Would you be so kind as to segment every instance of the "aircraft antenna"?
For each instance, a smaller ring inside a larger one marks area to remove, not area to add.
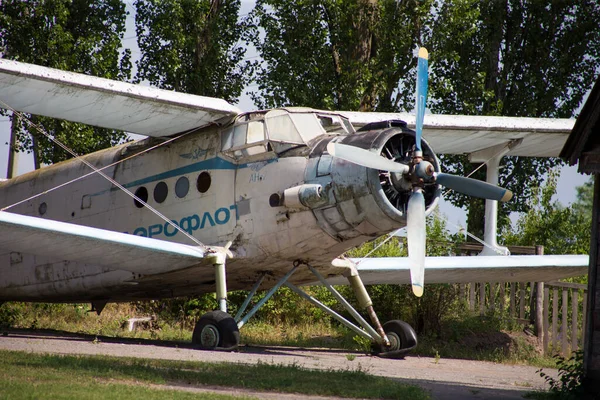
[[[126,188],[103,172],[87,161],[61,142],[49,134],[40,126],[31,121],[22,113],[16,110],[1,100],[0,101],[4,108],[9,109],[20,117],[29,125],[33,127],[64,150],[83,163],[104,178],[138,202],[144,205],[145,207],[185,236],[187,237],[200,247],[205,248],[206,246],[193,236],[181,228],[157,210],[142,200]]]

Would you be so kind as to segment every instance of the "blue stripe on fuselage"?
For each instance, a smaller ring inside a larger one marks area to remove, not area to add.
[[[127,188],[137,186],[161,180],[178,176],[195,172],[207,170],[234,170],[238,168],[246,168],[251,164],[255,164],[256,162],[237,165],[219,157],[214,158],[198,162],[154,175],[121,185]],[[115,191],[119,189],[113,185],[110,189],[91,194],[89,196],[98,196],[110,191]],[[263,161],[267,163],[278,162],[277,158]]]
[[[216,157],[211,159],[202,161],[158,174],[134,181],[123,185],[126,188],[137,186],[156,181],[171,178],[177,176],[205,170],[233,170],[233,169],[245,167],[247,165],[242,165],[238,166],[228,161],[218,157]]]

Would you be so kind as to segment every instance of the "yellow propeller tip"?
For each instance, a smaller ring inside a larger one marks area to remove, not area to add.
[[[424,291],[422,286],[416,285],[412,285],[413,292],[416,297],[422,297]]]
[[[428,52],[426,48],[422,47],[419,49],[418,56],[419,58],[428,59]]]
[[[513,196],[513,195],[512,191],[508,190],[507,189],[500,201],[503,202],[507,202],[511,200]]]

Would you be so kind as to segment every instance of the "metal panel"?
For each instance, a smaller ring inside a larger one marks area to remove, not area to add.
[[[196,247],[84,226],[4,212],[0,212],[0,249],[24,253],[33,252],[38,255],[64,260],[107,266],[143,274],[161,273],[184,268],[199,264],[204,260],[205,250]]]
[[[221,99],[198,96],[154,88],[53,69],[4,59],[0,59],[0,100],[18,111],[47,116],[150,136],[166,136],[218,122],[227,123],[241,112],[238,108]]]
[[[423,136],[438,154],[463,154],[481,150],[516,139],[523,139],[522,143],[511,150],[508,155],[539,157],[558,157],[561,150],[575,123],[575,119],[561,119],[509,117],[472,116],[460,115],[437,115],[427,114],[424,119]],[[353,125],[360,127],[372,122],[385,120],[400,119],[406,122],[411,129],[415,127],[415,115],[406,113],[376,113],[342,112],[341,114],[349,118]]]
[[[590,257],[586,255],[547,255],[545,256],[468,256],[446,257],[427,257],[425,261],[425,283],[509,282],[537,281],[541,279],[548,281],[566,277],[582,275],[586,273]],[[364,283],[369,284],[387,283],[406,284],[410,283],[410,276],[408,258],[388,257],[390,258],[367,258],[363,260],[353,259],[354,262],[359,262],[357,268]],[[333,284],[347,284],[343,277],[328,280]]]

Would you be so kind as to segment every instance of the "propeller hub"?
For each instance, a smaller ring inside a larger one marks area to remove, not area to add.
[[[430,181],[433,176],[435,171],[434,167],[430,162],[426,161],[423,160],[416,164],[415,163],[414,169],[415,175],[419,178],[424,180],[425,181]]]

